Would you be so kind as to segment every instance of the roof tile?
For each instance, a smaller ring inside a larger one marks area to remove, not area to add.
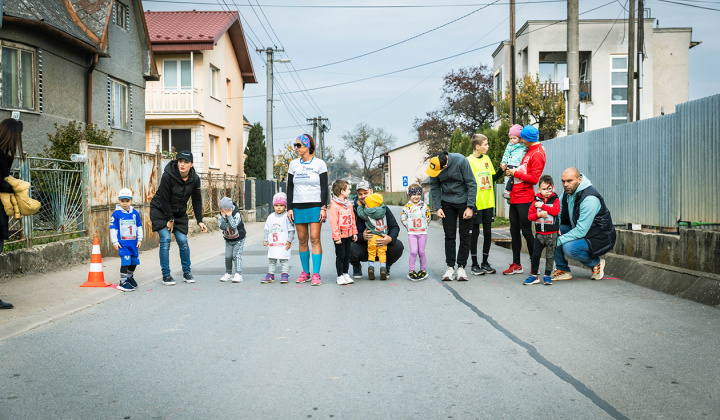
[[[226,32],[233,22],[239,19],[238,12],[195,11],[156,12],[146,11],[145,15],[150,36],[150,42],[155,43],[215,42]]]

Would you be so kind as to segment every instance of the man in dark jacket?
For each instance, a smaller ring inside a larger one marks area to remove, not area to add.
[[[193,210],[198,225],[203,233],[208,231],[202,220],[202,203],[200,179],[193,167],[193,154],[186,150],[178,153],[176,160],[172,161],[166,166],[157,191],[151,201],[150,216],[153,231],[158,233],[160,238],[159,255],[164,285],[174,285],[175,281],[170,273],[169,260],[169,251],[171,240],[171,234],[175,233],[175,238],[179,248],[184,280],[188,283],[194,283],[195,280],[191,273],[190,251],[187,239],[188,225],[187,202],[191,197]]]
[[[554,257],[556,268],[552,280],[568,280],[572,278],[566,256],[578,261],[592,270],[591,280],[601,280],[604,275],[605,260],[598,258],[613,249],[616,239],[616,234],[609,210],[605,207],[604,199],[592,185],[589,179],[581,174],[576,167],[565,169],[561,176],[564,192],[561,198],[560,229],[561,234],[558,238],[556,251]]]
[[[356,242],[351,243],[350,261],[353,267],[353,278],[358,279],[362,278],[362,267],[360,263],[368,260],[367,241],[372,239],[373,235],[371,231],[367,228],[364,220],[357,213],[358,206],[365,206],[365,199],[374,192],[368,181],[360,181],[356,187],[357,197],[354,203],[353,207],[355,215],[358,237]],[[390,276],[390,268],[402,255],[404,251],[404,245],[397,239],[400,231],[399,225],[391,211],[386,211],[386,219],[388,227],[388,234],[384,235],[382,239],[377,239],[377,246],[387,246],[386,257],[387,271],[387,275]]]
[[[442,278],[443,281],[452,281],[455,276],[455,265],[457,261],[457,281],[468,281],[465,267],[469,256],[472,236],[471,232],[476,200],[477,187],[476,180],[469,162],[466,157],[460,154],[444,151],[431,157],[426,173],[430,176],[431,193],[433,206],[437,209],[437,216],[441,218],[445,235],[445,249],[447,269]],[[456,235],[459,227],[460,243],[456,256]]]

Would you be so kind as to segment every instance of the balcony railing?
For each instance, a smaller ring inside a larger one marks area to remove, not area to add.
[[[579,98],[581,102],[587,102],[591,101],[591,81],[584,81],[579,83]],[[543,99],[556,94],[561,90],[560,83],[556,82],[551,82],[549,83],[545,83],[542,85]]]
[[[151,89],[146,89],[145,93],[146,103],[146,113],[154,113],[158,114],[167,113],[197,113],[197,105],[199,89],[177,90]]]

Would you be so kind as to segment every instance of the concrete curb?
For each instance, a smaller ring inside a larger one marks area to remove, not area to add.
[[[647,288],[707,305],[715,307],[720,309],[720,275],[691,270],[632,257],[625,256],[612,253],[608,253],[601,258],[606,259],[605,275],[615,277]],[[511,241],[494,241],[495,244],[507,249],[511,248]],[[573,260],[568,260],[571,266],[588,268]],[[522,253],[528,253],[523,239]]]

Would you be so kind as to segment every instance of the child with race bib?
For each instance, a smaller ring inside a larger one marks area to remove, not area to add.
[[[388,245],[380,246],[377,245],[377,240],[380,239],[389,232],[387,222],[386,213],[387,209],[383,201],[383,196],[377,193],[373,193],[365,199],[366,206],[358,206],[357,211],[359,216],[365,220],[367,229],[373,234],[373,237],[367,241],[368,251],[368,280],[375,280],[375,263],[376,255],[380,265],[380,280],[387,280],[386,255]]]
[[[115,210],[111,216],[110,225],[110,231],[111,241],[116,251],[118,251],[121,260],[120,275],[120,283],[115,287],[124,292],[134,291],[138,286],[134,278],[134,272],[138,264],[140,264],[138,250],[143,239],[143,231],[141,218],[139,212],[131,206],[133,194],[130,189],[124,188],[120,190],[118,197],[118,203]]]
[[[428,225],[431,219],[431,213],[430,209],[422,200],[423,191],[421,186],[417,184],[411,184],[408,189],[409,202],[403,207],[401,215],[401,221],[408,231],[408,240],[410,247],[409,269],[408,278],[412,281],[420,281],[427,278],[426,265],[427,260],[425,250],[427,238]],[[416,258],[420,256],[420,270],[415,272]]]
[[[351,284],[355,282],[348,274],[350,258],[351,243],[357,240],[357,228],[352,203],[349,199],[350,191],[350,184],[344,180],[336,180],[332,186],[332,197],[328,217],[332,233],[332,238],[335,244],[337,279],[337,284],[341,285]]]
[[[230,280],[234,283],[238,283],[243,281],[242,274],[242,256],[246,234],[245,227],[238,206],[234,203],[230,197],[223,197],[219,202],[220,213],[218,216],[218,226],[222,231],[225,242],[225,273],[220,279],[221,282],[226,282]],[[235,264],[235,273],[233,276],[233,261]]]
[[[268,256],[269,264],[268,273],[261,283],[273,283],[278,260],[281,265],[281,278],[280,283],[288,283],[289,279],[289,261],[291,254],[290,248],[295,235],[295,230],[294,226],[287,216],[286,208],[287,204],[287,197],[285,193],[279,192],[273,196],[273,207],[275,212],[269,215],[266,221],[264,232],[263,246],[268,246]]]

